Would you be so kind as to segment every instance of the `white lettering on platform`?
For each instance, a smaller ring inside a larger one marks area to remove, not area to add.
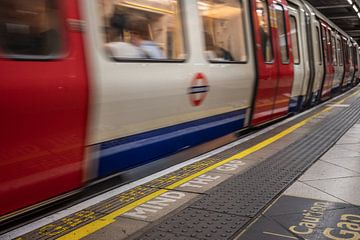
[[[244,166],[246,164],[242,161],[238,160],[233,160],[216,168],[216,170],[228,172],[234,171],[238,170],[240,166]]]
[[[204,174],[200,176],[181,185],[179,186],[182,187],[186,187],[201,188],[206,185],[207,185],[212,182],[213,182],[221,177],[222,176],[217,175],[213,176],[208,174]]]
[[[185,197],[186,194],[182,192],[169,191],[145,203],[140,205],[129,211],[123,214],[123,216],[131,217],[140,219],[144,219],[148,218],[150,214],[155,214],[161,210],[176,202],[176,201],[181,199]]]

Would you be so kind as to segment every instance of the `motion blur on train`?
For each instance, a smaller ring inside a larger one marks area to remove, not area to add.
[[[359,46],[353,39],[327,19],[306,2],[301,0],[38,0],[0,0],[0,7],[0,147],[0,217],[5,219],[71,194],[90,183],[157,160],[192,147],[240,130],[266,124],[321,103],[355,86],[359,81]]]

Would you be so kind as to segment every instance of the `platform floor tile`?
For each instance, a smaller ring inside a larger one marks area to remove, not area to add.
[[[309,181],[305,181],[306,184],[320,190],[333,196],[343,200],[349,203],[360,206],[360,177],[348,177],[344,178],[338,178],[323,180]]]

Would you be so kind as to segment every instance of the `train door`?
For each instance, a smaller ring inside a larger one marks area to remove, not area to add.
[[[314,105],[320,98],[320,93],[321,85],[324,74],[324,62],[322,42],[320,27],[320,24],[313,14],[309,13],[311,14],[310,18],[311,30],[311,40],[313,51],[314,77],[312,81],[309,95],[311,95],[309,102],[310,105]]]
[[[285,7],[285,3],[280,4],[280,0],[279,2],[273,4],[273,9],[275,12],[276,19],[276,23],[272,20],[274,34],[275,36],[274,40],[277,40],[277,44],[275,44],[277,50],[276,52],[278,56],[278,62],[277,66],[278,70],[278,77],[277,92],[275,97],[274,110],[274,114],[273,118],[284,116],[288,113],[288,108],[290,100],[294,74],[293,61],[293,55],[290,51],[291,48],[290,31],[288,11]]]
[[[352,47],[353,62],[354,68],[354,73],[352,81],[352,86],[354,86],[356,81],[356,77],[359,69],[358,66],[357,49],[356,43],[355,45],[353,42]]]
[[[303,90],[305,78],[305,61],[303,61],[304,57],[304,53],[303,49],[304,45],[300,43],[302,43],[302,35],[300,29],[301,29],[300,16],[299,10],[297,5],[289,5],[290,26],[291,42],[293,56],[294,66],[294,80],[292,88],[291,97],[291,101],[289,107],[289,112],[296,112],[299,110],[303,100]]]
[[[349,51],[347,43],[347,39],[344,37],[342,37],[342,43],[344,58],[344,75],[343,79],[341,83],[341,88],[344,89],[346,88],[348,79],[349,79],[350,73],[350,66]]]
[[[355,85],[359,83],[360,77],[360,47],[357,46],[356,49],[356,54],[358,65],[358,69],[357,73],[355,77],[356,78],[355,83]]]
[[[79,15],[75,1],[45,0],[32,1],[22,0],[2,0],[0,4],[0,90],[0,109],[2,114],[0,118],[0,183],[0,216],[29,206],[66,192],[70,191],[81,186],[82,182],[83,159],[87,110],[87,86],[81,33],[66,24],[69,19],[74,23],[79,23]]]
[[[321,30],[323,46],[324,62],[325,71],[323,81],[321,87],[321,95],[320,99],[322,100],[326,100],[331,97],[330,96],[332,83],[334,75],[334,70],[332,52],[331,35],[331,31],[327,26],[325,23],[321,22]]]
[[[271,117],[273,108],[274,97],[276,93],[277,80],[278,74],[274,57],[273,38],[270,23],[270,16],[268,4],[267,0],[257,0],[253,1],[252,8],[254,27],[254,34],[256,43],[257,65],[257,71],[258,77],[257,87],[255,95],[255,101],[253,105],[254,109],[252,119],[252,124],[255,125],[268,121]]]
[[[344,77],[345,70],[344,63],[343,45],[342,43],[341,36],[337,34],[336,37],[336,54],[338,62],[337,69],[335,77],[336,81],[334,81],[333,86],[334,91],[337,92],[341,89],[341,85],[343,81]]]
[[[254,0],[252,6],[253,19],[256,45],[258,79],[251,125],[257,125],[269,121],[287,114],[291,94],[291,90],[293,78],[293,62],[292,55],[289,51],[290,40],[289,39],[289,17],[287,11],[282,4],[264,0]]]
[[[354,65],[353,53],[353,49],[352,45],[351,40],[348,40],[347,49],[348,47],[349,64],[349,77],[347,81],[347,88],[350,88],[354,75],[355,70]]]
[[[335,94],[338,92],[339,86],[341,80],[342,70],[341,72],[341,67],[339,64],[339,60],[337,52],[337,37],[338,35],[334,32],[332,32],[331,37],[331,42],[332,60],[334,68],[334,76],[331,87],[331,94]]]

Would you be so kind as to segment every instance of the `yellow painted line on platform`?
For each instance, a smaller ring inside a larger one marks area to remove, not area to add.
[[[298,123],[279,133],[274,136],[267,139],[241,152],[221,161],[198,172],[174,183],[167,187],[167,189],[162,189],[148,195],[140,199],[105,216],[81,227],[57,239],[62,240],[73,240],[80,239],[89,235],[114,222],[115,218],[145,203],[150,200],[183,184],[214,169],[235,159],[240,159],[261,149],[280,139],[294,131],[299,128],[303,126],[312,119],[321,114],[328,111],[334,107],[330,106]],[[341,103],[360,92],[359,90],[347,97],[336,103]]]

